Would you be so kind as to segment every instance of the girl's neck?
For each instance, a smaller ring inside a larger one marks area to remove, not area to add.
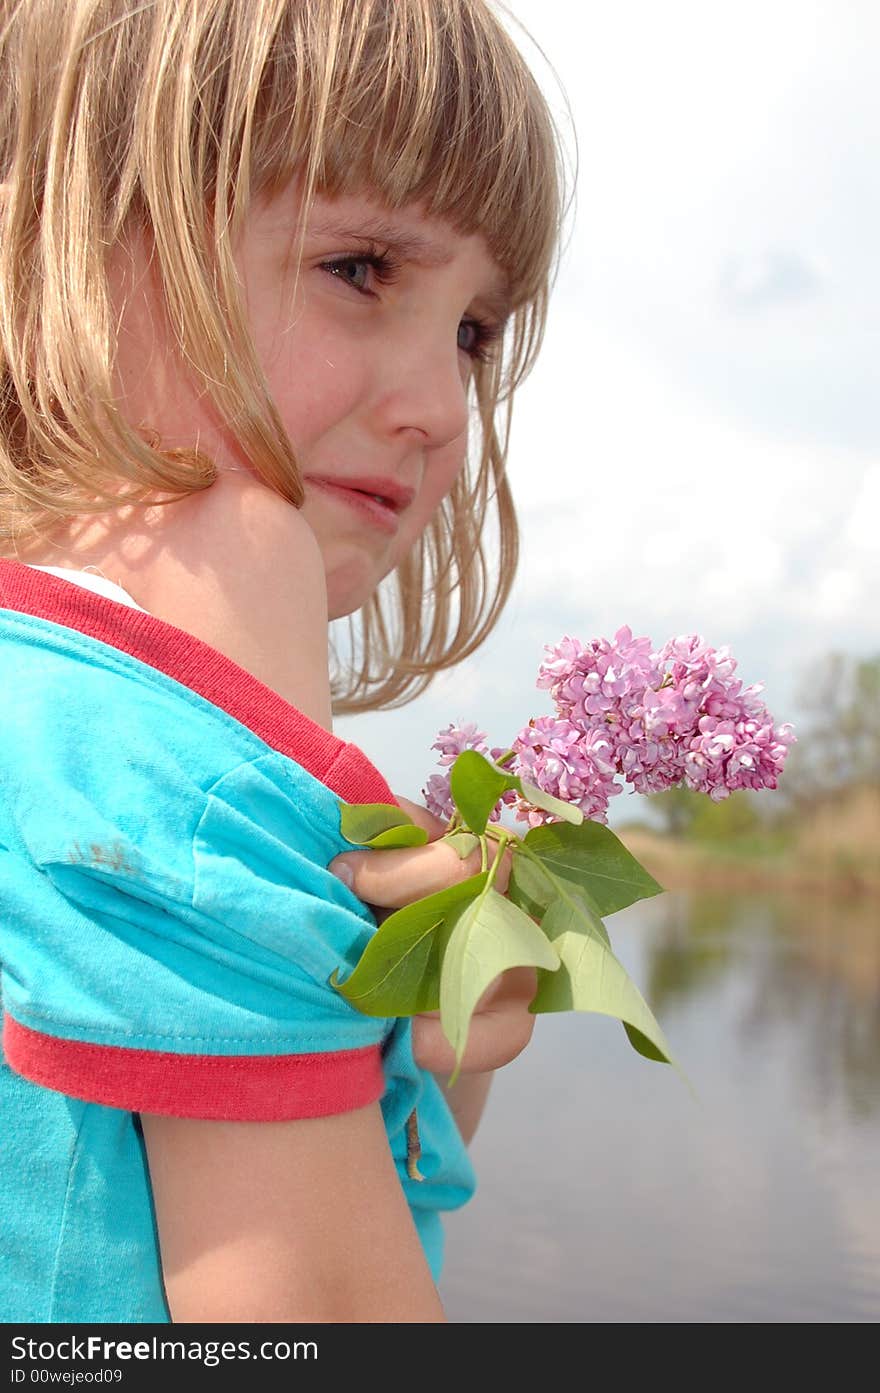
[[[222,473],[208,489],[164,506],[127,506],[106,514],[70,520],[42,542],[19,547],[12,557],[28,564],[82,570],[91,566],[125,590],[141,608],[202,640],[236,662],[327,729],[332,729],[326,657],[327,649],[326,589],[321,556],[316,541],[300,511],[246,472]],[[306,647],[314,649],[323,622],[324,668],[297,662],[306,621],[310,627]]]

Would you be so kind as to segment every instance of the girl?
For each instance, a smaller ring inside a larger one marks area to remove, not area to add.
[[[482,1000],[460,1082],[449,1093],[432,1075],[452,1068],[436,1015],[386,1022],[355,1013],[327,980],[353,966],[381,913],[475,871],[440,843],[408,851],[344,852],[337,802],[394,801],[381,773],[331,733],[331,706],[341,712],[403,703],[486,638],[509,590],[517,547],[499,411],[531,363],[540,339],[560,209],[557,149],[546,108],[516,49],[482,0],[3,0],[0,58],[0,643],[6,692],[0,811],[0,954],[3,992],[2,1315],[6,1321],[440,1321],[441,1212],[466,1202],[474,1183],[466,1152],[493,1070],[516,1056],[531,1036],[532,970],[506,973]],[[328,676],[327,623],[356,615],[350,668]],[[494,514],[501,558],[490,567],[483,546]],[[409,805],[436,843],[441,825]]]

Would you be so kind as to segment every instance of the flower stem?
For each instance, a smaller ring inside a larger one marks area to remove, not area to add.
[[[482,897],[489,891],[496,877],[497,871],[507,846],[511,839],[509,835],[502,831],[497,838],[492,838],[498,842],[498,848],[484,888],[480,893]],[[482,839],[485,848],[487,838]]]
[[[420,1181],[425,1178],[418,1168],[418,1162],[421,1156],[421,1149],[417,1115],[417,1111],[414,1107],[407,1120],[406,1130],[407,1154],[406,1158],[407,1174],[410,1179]]]

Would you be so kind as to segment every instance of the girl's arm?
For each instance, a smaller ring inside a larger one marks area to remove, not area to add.
[[[213,1122],[142,1116],[169,1309],[175,1321],[443,1321],[445,1317],[392,1158],[378,1103],[349,1113],[282,1123]],[[296,511],[246,477],[230,476],[192,502],[187,499],[167,515],[165,564],[152,570],[154,593],[144,597],[145,607],[218,647],[320,723],[329,725],[329,693],[326,672],[326,607],[314,542]],[[475,870],[447,847],[430,845],[407,852],[355,853],[354,892],[367,902],[388,906],[404,904]],[[452,1106],[464,1136],[473,1134],[493,1068],[520,1052],[534,1021],[519,1007],[486,1015],[486,1042],[495,1053],[469,1054]],[[419,1027],[418,1062],[426,1069],[447,1070],[446,1041],[437,1042],[438,1023],[426,1018]],[[227,538],[236,535],[235,568],[230,571]],[[431,815],[406,804],[416,819]],[[442,835],[439,821],[428,835]]]
[[[447,1087],[449,1073],[435,1073],[435,1078],[443,1093],[464,1142],[469,1145],[476,1131],[482,1116],[495,1071],[461,1074],[451,1089]]]
[[[445,1318],[392,1157],[378,1104],[342,1114],[282,1123],[209,1122],[142,1116],[168,1303],[174,1322],[439,1322]],[[533,969],[511,969],[488,988],[474,1014],[462,1074],[448,1100],[466,1142],[476,1130],[493,1071],[523,1050],[535,1022],[526,1009],[536,987]],[[449,880],[470,868],[445,846],[408,851],[405,871],[392,853],[363,853],[367,888],[354,881],[354,891],[381,903],[431,892],[437,873]],[[443,1087],[455,1063],[436,1011],[414,1018],[414,1053],[420,1066],[438,1073]]]
[[[444,1314],[393,1160],[378,1103],[342,1114],[284,1122],[221,1122],[141,1115],[168,1303],[173,1321],[231,1322],[444,1321]],[[151,612],[206,640],[268,684],[318,723],[330,727],[326,602],[320,553],[299,512],[246,474],[223,475],[210,489],[151,516],[154,565],[139,575],[140,599]]]
[[[259,1123],[182,1120],[163,1116],[142,1116],[168,1305],[174,1322],[443,1322],[445,1318],[391,1155],[378,1103],[344,1114],[287,1122]]]

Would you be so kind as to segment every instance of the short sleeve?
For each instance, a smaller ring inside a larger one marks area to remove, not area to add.
[[[289,758],[272,751],[242,761],[201,788],[131,764],[117,787],[97,799],[81,792],[22,817],[20,846],[0,848],[0,882],[4,896],[3,953],[4,1051],[10,1067],[39,1085],[114,1108],[204,1119],[282,1120],[347,1111],[383,1096],[382,1046],[394,1023],[357,1013],[329,983],[335,969],[346,976],[375,928],[369,912],[325,867],[347,845],[340,836],[338,800],[333,792]]]

